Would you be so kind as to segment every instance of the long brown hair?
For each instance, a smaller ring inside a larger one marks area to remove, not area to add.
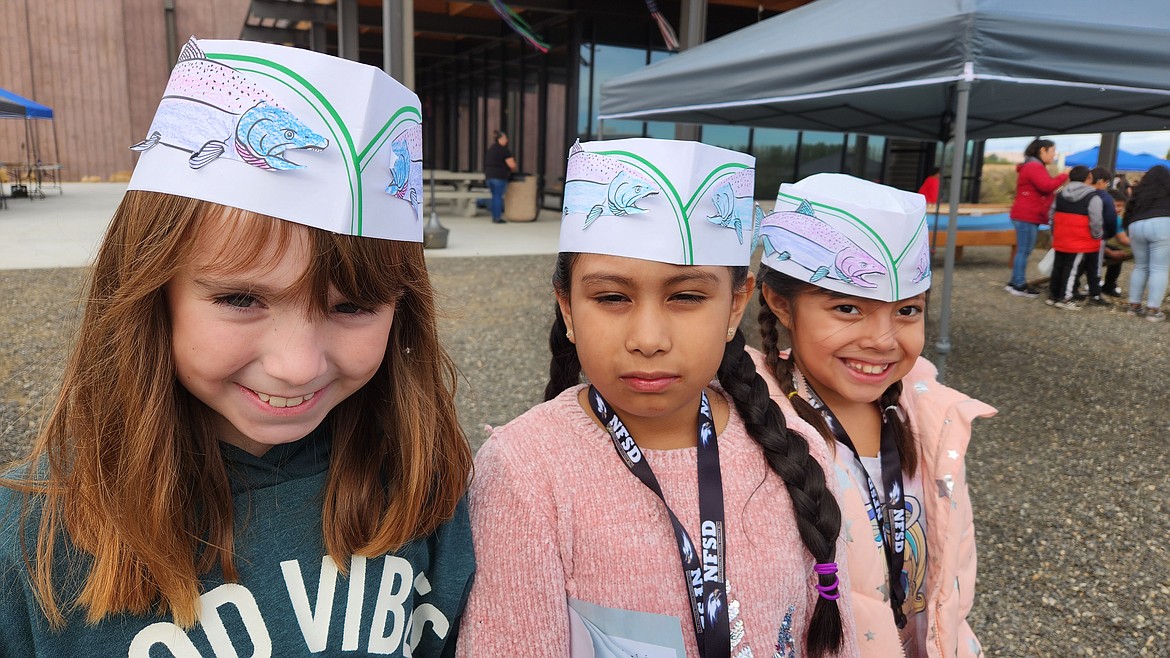
[[[211,428],[212,412],[176,381],[171,349],[171,325],[163,288],[189,260],[200,230],[215,230],[226,216],[240,218],[230,247],[218,255],[217,266],[243,268],[262,256],[266,244],[286,245],[301,231],[308,235],[312,262],[294,288],[313,313],[326,313],[330,284],[360,307],[396,306],[385,358],[373,379],[328,414],[332,445],[322,515],[325,548],[343,569],[352,554],[376,556],[430,533],[451,517],[470,480],[471,453],[455,414],[456,368],[438,340],[433,296],[420,244],[340,235],[198,200],[154,192],[129,191],[115,213],[88,278],[88,290],[77,342],[66,366],[58,398],[18,477],[0,482],[26,494],[21,525],[37,523],[35,547],[25,546],[25,559],[40,606],[50,623],[60,627],[69,608],[83,608],[90,624],[114,613],[168,612],[184,627],[197,621],[200,577],[218,567],[228,582],[239,578],[234,562],[232,496],[218,441]],[[54,560],[73,563],[53,550],[63,534],[91,559],[89,568],[68,591],[54,572]]]

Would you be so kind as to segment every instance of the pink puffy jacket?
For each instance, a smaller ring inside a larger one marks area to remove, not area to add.
[[[976,555],[973,519],[966,478],[965,460],[973,419],[994,416],[996,409],[939,383],[935,365],[922,357],[904,380],[901,401],[918,439],[919,467],[928,495],[924,503],[929,561],[927,568],[928,597],[926,612],[928,624],[927,653],[931,658],[974,657],[982,655],[981,647],[966,619],[973,605],[976,576]],[[846,538],[857,640],[862,656],[888,658],[904,655],[889,603],[880,594],[886,575],[885,557],[873,541],[850,541]],[[748,348],[789,426],[809,438],[818,435],[814,428],[798,416],[766,366],[762,352]],[[843,528],[853,528],[854,537],[864,537],[871,525],[861,495],[864,484],[841,488]],[[837,450],[836,478],[852,477],[852,471],[841,466],[840,458],[852,459],[847,450]]]

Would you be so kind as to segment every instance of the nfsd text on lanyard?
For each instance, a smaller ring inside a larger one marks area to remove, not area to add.
[[[697,645],[703,658],[727,658],[730,654],[730,631],[724,568],[725,551],[723,495],[717,441],[710,405],[705,391],[701,396],[698,414],[699,425],[698,436],[697,469],[701,538],[701,559],[689,535],[665,500],[661,487],[633,437],[596,389],[590,386],[588,395],[591,409],[608,432],[619,455],[629,470],[662,501],[670,520],[678,546],[684,576],[691,595],[690,600]]]
[[[824,404],[811,386],[806,383],[809,403],[813,408],[819,411],[838,442],[847,447],[853,454],[866,481],[872,511],[881,530],[883,548],[887,562],[890,602],[897,628],[904,628],[907,622],[903,606],[906,595],[906,588],[902,576],[905,561],[906,541],[906,514],[900,453],[887,417],[881,413],[881,427],[879,451],[883,487],[887,497],[887,504],[882,503],[875,485],[861,461],[860,455],[844,428],[828,406]]]

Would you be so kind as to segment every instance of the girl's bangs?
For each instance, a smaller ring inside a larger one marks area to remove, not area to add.
[[[274,268],[286,252],[298,242],[303,242],[309,257],[308,265],[293,285],[279,295],[280,299],[294,299],[313,314],[327,314],[331,306],[330,290],[334,289],[348,302],[363,308],[375,309],[394,304],[406,289],[408,273],[422,266],[421,246],[390,240],[343,235],[232,207],[208,204],[199,217],[194,243],[211,250],[202,269],[218,275],[231,275],[257,269]]]

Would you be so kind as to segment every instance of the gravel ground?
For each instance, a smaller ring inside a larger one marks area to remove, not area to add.
[[[956,272],[952,332],[953,351],[947,363],[948,383],[999,408],[998,417],[977,422],[968,462],[980,554],[979,590],[970,620],[990,656],[1170,656],[1170,562],[1165,539],[1170,536],[1170,429],[1167,337],[1170,325],[1129,318],[1115,309],[1057,310],[1001,291],[1009,270],[1005,248],[968,248]],[[444,320],[445,340],[467,380],[458,400],[465,430],[476,448],[484,439],[484,425],[500,425],[540,400],[547,366],[546,344],[552,304],[548,282],[553,256],[435,259],[430,267],[449,313]],[[81,269],[0,271],[0,330],[0,459],[24,450],[59,376],[75,321]],[[937,330],[937,290],[929,332]]]

